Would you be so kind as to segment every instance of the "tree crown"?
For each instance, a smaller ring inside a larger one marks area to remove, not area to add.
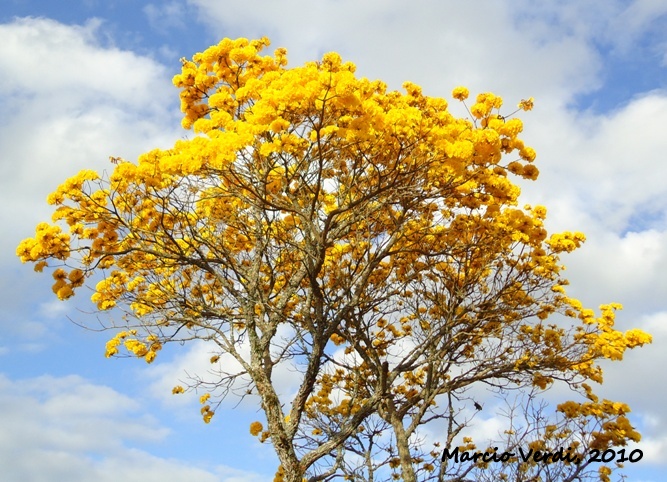
[[[502,98],[482,92],[468,108],[469,119],[452,116],[444,99],[426,96],[418,86],[406,81],[403,92],[389,91],[384,83],[355,77],[355,66],[334,53],[299,67],[288,68],[285,49],[261,56],[269,40],[227,39],[182,63],[182,72],[173,79],[180,92],[183,126],[196,134],[166,150],[156,149],[140,156],[136,163],[113,157],[115,167],[109,176],[86,170],[64,182],[47,200],[56,207],[52,223],[39,223],[34,237],[22,241],[16,254],[40,271],[51,263],[56,297],[67,300],[92,277],[98,276],[91,298],[99,310],[121,311],[123,328],[107,342],[106,357],[126,352],[151,363],[165,344],[199,339],[211,343],[214,380],[194,379],[192,385],[210,390],[201,400],[203,420],[209,423],[219,403],[231,391],[259,396],[268,427],[253,422],[250,433],[273,442],[281,462],[280,478],[326,480],[340,474],[354,481],[386,468],[400,470],[404,480],[432,480],[450,472],[437,453],[423,450],[415,440],[427,422],[446,422],[446,445],[450,448],[469,419],[465,412],[466,391],[476,383],[502,391],[516,387],[539,392],[556,383],[566,383],[589,401],[559,404],[560,421],[549,425],[541,415],[510,443],[521,444],[530,434],[536,447],[573,439],[581,447],[608,447],[640,438],[626,419],[627,405],[598,399],[586,381],[602,382],[601,359],[621,360],[625,350],[648,343],[652,338],[639,330],[614,330],[615,304],[603,305],[599,317],[565,292],[559,255],[579,248],[585,236],[577,232],[547,234],[544,206],[518,206],[520,190],[511,177],[536,180],[535,151],[521,141],[522,122],[513,114],[533,108],[533,99],[522,100],[514,113],[501,116]],[[298,389],[286,399],[273,382],[274,368],[285,364],[298,368]],[[581,439],[571,426],[589,418],[594,421]],[[465,103],[469,90],[458,86],[451,96]],[[368,456],[372,462],[350,465],[351,454]],[[225,367],[232,360],[237,371]]]

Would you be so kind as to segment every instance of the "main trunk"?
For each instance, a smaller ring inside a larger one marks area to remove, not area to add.
[[[417,482],[417,480],[412,461],[412,459],[409,447],[408,435],[407,435],[403,425],[403,421],[398,415],[393,403],[390,399],[387,404],[390,417],[390,422],[394,430],[394,434],[396,438],[396,442],[400,463],[403,482]]]

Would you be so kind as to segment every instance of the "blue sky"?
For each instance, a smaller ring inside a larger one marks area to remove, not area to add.
[[[492,91],[504,97],[508,106],[533,95],[537,108],[525,116],[525,140],[537,150],[541,179],[524,187],[525,202],[546,204],[551,230],[583,230],[589,239],[581,250],[566,258],[571,293],[591,307],[614,300],[626,306],[617,319],[619,328],[641,327],[654,334],[654,344],[627,355],[624,363],[608,365],[602,394],[610,399],[627,401],[633,409],[633,421],[642,428],[644,460],[627,468],[632,480],[662,480],[667,450],[667,378],[665,374],[667,330],[667,161],[667,5],[663,0],[514,1],[506,0],[467,2],[416,0],[409,5],[399,0],[255,1],[178,0],[152,3],[132,0],[33,1],[3,0],[0,16],[0,218],[4,234],[0,240],[0,461],[4,479],[32,481],[92,480],[233,482],[270,480],[277,463],[270,446],[260,445],[248,432],[249,422],[261,418],[251,403],[217,413],[210,425],[202,424],[196,396],[173,397],[169,390],[188,372],[206,366],[207,347],[170,347],[154,365],[102,357],[109,334],[79,328],[75,323],[97,326],[83,295],[63,304],[53,297],[48,276],[35,274],[14,256],[15,246],[51,214],[44,200],[60,181],[84,168],[109,169],[109,155],[132,159],[153,147],[166,147],[188,134],[180,128],[178,92],[170,82],[180,68],[179,57],[188,57],[225,37],[271,37],[273,47],[286,46],[292,66],[334,50],[358,64],[358,74],[384,80],[395,89],[406,79],[421,85],[429,95],[449,97],[452,87],[465,84],[473,92]],[[495,427],[491,410],[474,427],[480,433]]]

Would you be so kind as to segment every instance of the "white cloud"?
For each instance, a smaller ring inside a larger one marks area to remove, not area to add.
[[[68,309],[69,307],[61,301],[54,298],[54,299],[41,303],[38,308],[38,313],[40,318],[51,319],[57,318],[61,318],[69,311]]]
[[[629,233],[624,236],[618,236],[613,234],[599,235],[581,248],[580,252],[572,256],[572,264],[567,257],[569,268],[567,275],[579,281],[579,287],[573,287],[592,302],[617,301],[625,305],[635,317],[639,312],[648,314],[660,307],[663,302],[662,295],[667,289],[667,282],[663,274],[667,266],[667,232],[663,231],[648,230],[637,233]],[[624,312],[620,312],[619,318],[625,317]]]
[[[106,169],[112,167],[107,158],[111,155],[135,158],[139,153],[158,146],[166,147],[181,135],[177,117],[178,93],[170,84],[170,75],[163,66],[146,57],[100,44],[97,39],[102,23],[98,20],[91,20],[82,26],[61,24],[53,20],[38,18],[21,18],[0,26],[0,69],[3,73],[0,80],[0,202],[9,208],[0,212],[0,224],[13,226],[0,242],[1,252],[10,257],[20,239],[30,234],[36,222],[47,219],[48,208],[44,202],[45,196],[68,177],[83,168]]]
[[[621,51],[628,54],[634,42],[640,37],[647,34],[667,13],[667,4],[660,0],[635,0],[631,3],[626,5],[622,12],[612,18],[613,34],[615,34],[608,39]]]
[[[167,397],[176,385],[186,386],[193,381],[188,377],[196,375],[205,379],[210,379],[213,375],[207,376],[211,368],[210,359],[213,355],[211,351],[212,347],[204,342],[191,341],[187,346],[179,346],[172,359],[168,361],[161,360],[159,354],[156,362],[144,371],[145,375],[150,381],[149,390],[154,397],[160,400],[168,406],[185,406],[192,403],[190,397],[186,395]],[[231,371],[234,367],[225,367]]]
[[[209,0],[190,0],[190,4],[200,7],[201,17],[217,35],[256,37],[267,34],[275,46],[288,47],[292,66],[317,58],[326,51],[337,50],[346,58],[356,62],[362,75],[384,79],[394,88],[398,88],[404,80],[410,80],[421,85],[431,94],[448,96],[452,88],[459,84],[468,85],[472,91],[491,90],[503,93],[512,103],[528,96],[555,102],[567,101],[575,91],[587,90],[596,85],[600,59],[590,44],[559,24],[543,23],[539,32],[523,27],[518,29],[512,12],[522,10],[509,3],[486,1],[453,5],[443,2],[418,2],[409,6],[400,0],[361,2],[349,0],[312,3],[304,0],[294,0],[278,3],[269,1],[221,3]]]
[[[135,401],[105,386],[93,384],[77,376],[58,377],[46,376],[21,380],[12,380],[0,374],[0,426],[4,427],[0,434],[0,464],[3,468],[3,477],[7,480],[28,480],[40,482],[99,480],[103,482],[119,480],[149,482],[163,482],[189,480],[199,480],[205,482],[218,482],[257,481],[261,480],[256,474],[230,469],[220,466],[211,471],[196,467],[183,461],[158,457],[137,448],[136,444],[153,445],[162,441],[169,435],[169,431],[163,427]]]
[[[602,388],[606,396],[628,402],[633,410],[633,415],[641,425],[642,431],[646,437],[656,437],[667,432],[667,418],[663,401],[665,396],[661,367],[667,365],[667,354],[664,349],[667,339],[667,311],[663,310],[649,315],[640,317],[627,325],[637,325],[653,335],[653,343],[645,347],[626,353],[622,363],[607,363],[605,369],[605,382]]]
[[[627,222],[628,218],[640,210],[647,211],[652,208],[660,210],[667,208],[667,188],[663,181],[667,176],[667,167],[664,162],[662,153],[667,147],[667,140],[661,127],[667,122],[667,93],[655,91],[639,97],[620,110],[609,115],[587,120],[592,129],[585,133],[581,143],[572,154],[568,163],[568,171],[576,176],[582,201],[590,203],[589,210],[602,217],[607,218],[605,224],[612,229],[623,229],[623,225],[618,226],[615,222]]]
[[[64,105],[69,101],[91,100],[95,97],[103,103],[113,100],[131,107],[150,107],[154,99],[156,88],[163,89],[159,79],[165,79],[164,67],[134,53],[100,45],[97,39],[102,22],[96,19],[89,20],[84,26],[62,24],[53,20],[41,18],[19,18],[8,24],[3,24],[0,28],[4,40],[0,48],[0,61],[4,74],[0,80],[0,90],[5,94],[10,93],[19,98],[38,96],[43,99],[50,95],[57,94]]]
[[[664,465],[664,454],[667,449],[667,436],[659,436],[657,437],[646,437],[642,438],[641,443],[632,443],[627,446],[626,451],[628,455],[635,449],[640,449],[644,453],[640,463],[650,463],[658,465]]]
[[[619,314],[619,320],[627,320],[621,326],[636,325],[637,316],[651,314],[663,304],[667,284],[662,273],[667,269],[667,187],[663,180],[667,178],[667,167],[663,159],[667,144],[660,127],[666,123],[667,94],[655,91],[640,96],[617,110],[604,115],[581,114],[567,110],[543,110],[538,106],[535,112],[525,116],[527,142],[535,147],[538,153],[537,165],[541,171],[541,177],[534,183],[524,183],[524,201],[546,205],[549,211],[547,225],[552,231],[573,230],[583,231],[588,239],[581,249],[561,259],[568,268],[564,275],[573,282],[570,293],[596,308],[598,304],[613,301],[621,302],[627,309]]]
[[[174,396],[166,399],[164,394],[170,394],[173,387],[180,384],[184,386],[193,383],[193,378],[212,383],[219,381],[220,377],[218,371],[222,370],[226,373],[235,374],[243,371],[241,364],[230,354],[224,352],[215,364],[211,364],[210,360],[213,355],[220,353],[216,351],[217,345],[203,341],[191,341],[184,347],[174,347],[177,351],[171,360],[157,362],[146,371],[147,378],[151,380],[150,389],[153,396],[160,399],[169,406],[183,406],[192,401],[188,395]],[[280,399],[286,403],[290,403],[298,388],[302,375],[294,369],[292,360],[287,360],[275,366],[272,373],[272,382]],[[249,376],[243,375],[232,386],[232,391],[225,400],[223,406],[225,408],[257,409],[260,405],[259,397],[255,394],[245,397],[240,403],[238,395],[243,393],[248,387],[247,383]],[[250,350],[248,340],[244,339],[236,348],[239,354],[246,360],[250,361]],[[286,325],[281,325],[278,329],[275,340],[281,340],[281,336],[286,336],[289,329]]]

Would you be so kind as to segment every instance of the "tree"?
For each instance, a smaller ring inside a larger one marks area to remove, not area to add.
[[[627,418],[627,405],[597,398],[588,382],[602,383],[601,359],[621,360],[624,350],[649,343],[650,336],[636,329],[622,333],[614,329],[615,304],[603,306],[599,317],[566,294],[558,255],[578,248],[585,236],[569,232],[547,235],[544,206],[518,208],[519,188],[510,177],[536,180],[535,152],[520,139],[521,120],[500,113],[502,99],[490,93],[480,94],[469,108],[469,118],[454,118],[443,99],[425,96],[417,85],[404,83],[405,93],[389,91],[384,83],[355,77],[355,67],[333,52],[300,67],[287,68],[286,51],[278,48],[273,56],[260,56],[269,40],[226,39],[183,62],[182,73],[173,78],[180,91],[183,127],[197,134],[170,149],[147,152],[134,163],[116,158],[110,176],[84,170],[66,181],[47,200],[56,207],[52,224],[42,223],[16,250],[22,261],[53,269],[53,292],[64,301],[90,279],[99,279],[90,297],[100,311],[116,310],[116,333],[107,344],[106,357],[127,353],[152,363],[164,344],[202,340],[210,344],[216,380],[194,379],[187,389],[204,389],[202,415],[207,423],[228,394],[258,396],[266,421],[251,424],[251,434],[272,442],[281,464],[275,480],[459,480],[491,474],[520,481],[556,471],[563,481],[591,474],[586,464],[545,465],[523,461],[491,467],[483,461],[454,464],[440,452],[477,449],[464,431],[481,405],[466,393],[472,386],[486,386],[506,398],[511,389],[529,394],[508,409],[507,447],[551,448],[564,441],[578,454],[640,440]],[[544,391],[555,383],[567,385],[586,401],[566,401],[550,411],[540,401]],[[296,392],[285,396],[274,382],[274,371],[285,364],[295,368],[299,384]],[[428,425],[443,429],[441,444],[429,449],[424,445]],[[455,88],[452,97],[465,103],[467,88]],[[532,109],[531,98],[518,104],[523,111]],[[230,358],[241,368],[225,372]],[[607,466],[598,475],[606,481]]]

